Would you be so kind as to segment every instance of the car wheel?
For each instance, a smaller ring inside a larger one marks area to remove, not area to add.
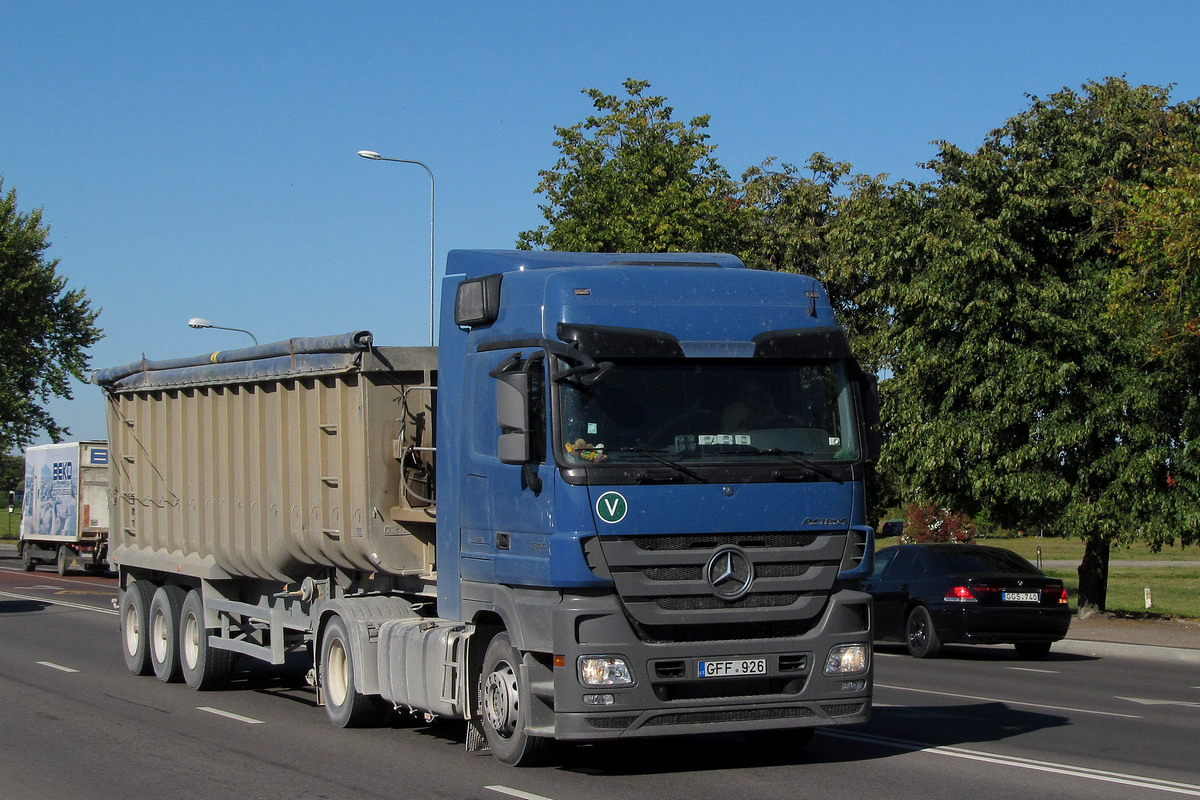
[[[942,645],[931,617],[927,609],[921,605],[911,611],[908,617],[906,627],[906,643],[909,653],[916,658],[936,658],[940,653]]]
[[[1047,642],[1017,642],[1015,647],[1018,657],[1024,660],[1041,660],[1047,657],[1051,649],[1051,643]]]

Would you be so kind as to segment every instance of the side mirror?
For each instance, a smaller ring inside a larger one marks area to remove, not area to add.
[[[497,422],[502,430],[498,440],[498,457],[503,464],[525,464],[531,460],[531,446],[529,435],[530,403],[529,399],[530,385],[529,375],[524,372],[507,372],[497,376],[496,391]]]

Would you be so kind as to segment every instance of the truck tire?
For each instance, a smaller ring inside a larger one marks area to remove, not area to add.
[[[135,580],[121,594],[119,606],[120,627],[122,650],[127,668],[132,674],[141,676],[151,674],[153,670],[150,661],[150,641],[149,609],[156,587],[146,580]]]
[[[57,551],[57,571],[60,577],[65,577],[68,573],[68,566],[70,562],[71,556],[69,549],[66,545],[60,545]]]
[[[168,584],[157,589],[150,603],[149,618],[149,640],[150,660],[155,674],[162,683],[179,682],[182,678],[182,669],[179,651],[179,632],[181,617],[181,611],[186,592],[179,586]]]
[[[329,621],[322,636],[320,654],[320,676],[326,712],[331,724],[343,728],[375,727],[383,723],[390,709],[380,696],[367,696],[357,690],[354,679],[354,661],[356,657],[346,625],[342,617],[334,616]]]
[[[910,654],[917,658],[935,658],[940,655],[942,644],[929,611],[924,606],[916,606],[909,614],[906,625],[906,645]]]
[[[553,740],[532,736],[527,733],[528,713],[522,708],[523,698],[529,696],[527,681],[522,665],[521,654],[512,646],[507,633],[501,633],[492,638],[485,652],[479,684],[479,708],[484,736],[494,757],[502,763],[512,766],[534,766],[544,762],[551,752]]]
[[[20,555],[24,572],[32,572],[36,570],[38,561],[29,555],[29,549],[24,541],[19,545]]]
[[[179,650],[183,679],[190,688],[200,691],[222,688],[229,683],[235,654],[231,651],[210,647],[205,622],[205,611],[201,591],[192,589],[187,594],[182,606],[179,630]]]

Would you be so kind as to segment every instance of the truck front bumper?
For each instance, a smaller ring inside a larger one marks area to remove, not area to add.
[[[870,597],[857,591],[841,590],[832,596],[817,623],[805,635],[731,640],[655,642],[641,640],[613,595],[565,595],[554,614],[554,651],[558,663],[553,676],[554,737],[570,741],[861,724],[869,720],[872,689]],[[583,658],[598,657],[621,660],[628,667],[630,681],[616,685],[585,685],[581,667]],[[827,674],[826,663],[832,650],[845,646],[859,646],[866,659],[862,668],[849,673]],[[727,666],[710,678],[713,664]]]

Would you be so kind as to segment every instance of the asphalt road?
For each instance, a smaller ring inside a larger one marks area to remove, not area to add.
[[[1017,661],[1010,648],[948,648],[947,658],[918,662],[890,648],[876,654],[876,711],[869,726],[821,732],[802,755],[775,756],[753,749],[735,735],[568,748],[553,767],[525,770],[507,769],[487,756],[464,753],[462,727],[453,723],[354,731],[330,727],[299,671],[262,668],[240,672],[231,690],[203,693],[126,673],[118,648],[113,579],[21,572],[16,561],[0,560],[0,798],[90,800],[94,798],[457,798],[578,800],[624,798],[791,798],[812,796],[1002,800],[1056,798],[1200,797],[1200,667],[1127,655],[1093,657],[1073,652],[1054,653],[1044,662]]]

